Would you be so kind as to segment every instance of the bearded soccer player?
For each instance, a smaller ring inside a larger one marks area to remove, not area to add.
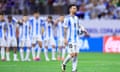
[[[79,20],[77,16],[75,14],[77,10],[77,9],[76,5],[73,4],[69,6],[69,15],[65,17],[64,26],[64,41],[66,46],[68,46],[68,50],[67,48],[68,52],[68,54],[64,60],[62,64],[62,72],[65,72],[66,68],[66,64],[71,60],[72,60],[72,72],[77,72],[77,68],[78,56],[77,58],[79,51],[78,43],[77,45],[79,39],[78,39],[80,34],[84,33],[87,34],[87,33],[83,26],[80,25]]]

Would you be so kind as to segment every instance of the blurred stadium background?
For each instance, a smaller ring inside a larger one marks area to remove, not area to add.
[[[31,15],[35,9],[39,10],[40,14],[45,18],[47,17],[45,16],[52,15],[54,19],[55,18],[59,16],[60,14],[64,14],[67,15],[68,11],[68,9],[67,9],[70,4],[76,4],[78,8],[78,10],[76,14],[80,19],[82,25],[87,29],[90,36],[89,38],[85,38],[85,37],[80,38],[80,52],[79,57],[78,72],[120,72],[120,56],[120,31],[120,0],[0,0],[0,11],[2,11],[7,15],[12,15],[17,18],[19,19],[22,15],[22,14],[27,12],[30,16],[32,16]],[[60,68],[61,62],[59,61],[54,61],[46,62],[44,59],[44,57],[42,53],[42,58],[43,60],[36,62],[33,61],[29,62],[14,62],[12,61],[8,62],[4,62],[0,61],[0,71],[3,72],[47,72],[61,72]],[[68,67],[67,72],[71,72],[71,64],[69,64]]]

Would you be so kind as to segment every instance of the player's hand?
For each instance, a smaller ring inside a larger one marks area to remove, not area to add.
[[[86,31],[84,36],[86,37],[90,37],[90,36]]]
[[[18,24],[21,25],[23,24],[22,20],[18,20]]]
[[[44,28],[42,27],[41,30],[43,32],[41,32],[43,36],[44,32]]]

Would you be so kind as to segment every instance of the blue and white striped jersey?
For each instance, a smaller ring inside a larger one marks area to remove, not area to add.
[[[67,33],[67,37],[69,42],[76,42],[77,40],[78,35],[77,34],[78,29],[79,25],[79,20],[77,16],[71,16],[69,15],[65,17],[64,27],[68,29]]]
[[[50,23],[46,22],[45,25],[45,37],[46,39],[53,38],[53,32],[52,23]]]
[[[7,36],[8,38],[15,37],[16,37],[16,30],[17,24],[15,20],[14,19],[10,22],[7,22]]]
[[[0,20],[0,38],[4,38],[5,36],[5,27],[6,23],[5,22],[1,22]]]
[[[45,37],[45,33],[46,27],[45,20],[41,25],[41,34],[43,40]]]
[[[31,29],[29,21],[23,22],[23,25],[19,26],[20,30],[19,28],[20,34],[20,38],[23,39],[30,39],[30,27]]]
[[[36,19],[34,17],[30,19],[31,31],[31,35],[34,36],[41,35],[41,24],[44,23],[43,19],[39,17],[40,18]]]
[[[58,27],[57,32],[58,34],[57,35],[59,40],[63,40],[64,38],[64,22],[58,22],[57,29]]]

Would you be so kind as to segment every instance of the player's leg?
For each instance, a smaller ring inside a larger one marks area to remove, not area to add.
[[[72,72],[77,72],[77,62],[78,64],[77,52],[74,57],[72,59]]]
[[[55,53],[56,52],[55,45],[52,45],[52,60],[56,60]]]
[[[25,43],[25,45],[27,48],[26,54],[25,61],[31,61],[30,58],[30,52],[31,44],[30,40],[27,40]]]
[[[58,42],[58,58],[56,59],[60,60],[64,60],[66,50],[64,44],[64,42],[62,40]],[[62,54],[62,57],[60,57],[60,54]]]
[[[57,49],[57,60],[60,61],[61,57],[61,47],[60,40],[58,38],[56,44],[57,46],[58,44]]]
[[[74,53],[74,44],[73,43],[69,43],[68,48],[68,55],[67,56],[64,60],[62,66],[62,71],[64,72],[66,69],[66,64],[73,58],[75,54]]]
[[[10,61],[10,39],[8,40],[7,40],[6,44],[7,42],[6,47],[6,61]]]
[[[32,57],[34,61],[35,59],[35,44],[32,43]]]
[[[36,38],[34,36],[32,39],[32,57],[34,61],[35,59],[35,48]]]
[[[65,46],[62,46],[62,60],[61,58],[62,62],[65,58],[65,54],[66,50]]]
[[[24,61],[24,52],[23,47],[20,47],[20,55],[21,61]]]
[[[44,53],[46,61],[50,61],[50,60],[48,56],[48,41],[46,41],[48,40],[44,41],[43,45],[44,51]]]
[[[1,46],[1,60],[4,61],[5,59],[5,48]]]
[[[52,60],[56,60],[55,54],[56,50],[55,45],[55,40],[54,39],[50,39],[50,42],[49,40],[51,47],[52,45]]]
[[[62,47],[62,44],[60,40],[58,40],[58,45],[57,54],[58,52],[57,59],[58,61],[61,60]]]
[[[57,60],[60,61],[61,60],[61,56],[62,46],[58,45],[58,51]]]
[[[76,43],[74,46],[74,53],[75,53],[73,58],[72,59],[72,72],[77,72],[77,67],[78,59],[79,47]]]
[[[14,53],[14,59],[12,60],[17,61],[19,61],[17,57],[17,42],[16,38],[13,38],[12,42],[11,40],[11,46],[13,47]]]
[[[9,48],[11,48],[7,46],[6,49],[6,61],[10,61],[10,52]]]
[[[62,71],[65,72],[66,68],[66,65],[71,59],[72,58],[70,54],[68,54],[64,60],[62,64]]]
[[[61,41],[62,49],[62,59],[61,60],[63,61],[65,57],[66,48],[63,40]]]
[[[20,55],[21,61],[24,61],[24,50],[23,49],[25,40],[24,42],[24,40],[20,40],[19,44],[20,50]]]
[[[32,47],[28,47],[26,53],[25,61],[31,61],[30,56],[30,48]]]
[[[37,57],[36,58],[40,59],[40,57],[42,46],[42,40],[40,35],[37,39],[37,40],[39,47],[37,53]]]
[[[3,41],[5,40],[1,39],[0,43],[1,51],[1,60],[4,61],[5,61],[5,50]]]
[[[71,56],[69,53],[64,60],[63,63],[65,65],[66,65],[72,57]]]

